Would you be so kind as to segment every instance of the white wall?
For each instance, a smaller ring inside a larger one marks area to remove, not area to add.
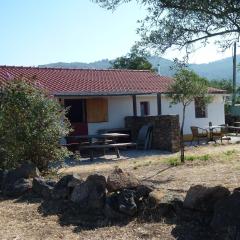
[[[96,131],[100,129],[111,128],[119,128],[124,127],[125,122],[124,119],[127,116],[133,116],[133,104],[131,96],[115,96],[113,97],[108,97],[108,122],[96,123],[88,123],[88,134],[94,134],[98,132]],[[186,110],[186,117],[185,121],[184,134],[191,134],[190,126],[198,126],[203,128],[207,126],[210,120],[214,125],[222,124],[225,122],[224,111],[224,104],[222,95],[215,95],[213,102],[208,105],[207,109],[208,117],[206,118],[195,118],[195,112],[194,103],[189,105]],[[180,123],[182,119],[182,106],[179,104],[170,106],[169,101],[164,94],[162,97],[162,115],[175,114],[173,115],[180,114]],[[140,116],[140,101],[148,101],[150,104],[150,115],[157,115],[157,95],[143,95],[141,96],[137,96],[137,115]]]
[[[133,114],[133,104],[132,97],[130,96],[120,96],[116,97],[108,97],[108,122],[96,123],[89,123],[88,126],[88,133],[91,134],[96,134],[99,129],[120,128],[125,126],[125,122],[124,118],[127,116],[132,116]],[[150,106],[150,115],[157,115],[157,104],[156,95],[152,96],[153,95],[140,95],[142,96],[137,96],[136,100],[137,104],[137,115],[140,116],[140,102],[144,101],[148,101]]]
[[[132,116],[133,114],[133,110],[132,97],[130,96],[120,96],[116,97],[108,97],[108,122],[96,123],[89,123],[88,126],[88,133],[90,134],[94,134],[98,132],[96,131],[100,129],[119,128],[124,127],[125,123],[124,118],[127,116]]]
[[[184,134],[189,134],[191,133],[190,126],[196,126],[200,127],[205,128],[207,127],[210,121],[211,121],[213,125],[225,124],[224,106],[223,97],[222,95],[215,95],[212,102],[207,106],[207,118],[195,118],[195,110],[194,103],[191,103],[186,109],[185,125],[184,130]],[[167,96],[162,95],[162,113],[163,115],[168,114],[179,114],[180,118],[180,123],[182,120],[182,106],[179,104],[170,106],[169,101],[170,100],[165,97]]]

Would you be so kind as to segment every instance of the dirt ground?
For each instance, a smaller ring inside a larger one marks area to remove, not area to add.
[[[77,222],[72,221],[71,224],[67,224],[63,217],[56,214],[45,214],[42,208],[40,199],[36,198],[15,199],[15,200],[0,198],[0,240],[12,239],[19,240],[37,239],[35,240],[76,239],[147,239],[159,239],[163,240],[178,239],[214,239],[205,234],[201,235],[201,230],[195,231],[193,226],[167,222],[163,221],[159,222],[141,222],[136,219],[133,221],[120,225],[108,226],[104,225],[94,229],[83,227]],[[232,189],[240,186],[240,153],[239,144],[213,145],[195,147],[187,147],[186,152],[187,160],[184,165],[172,164],[177,161],[177,154],[168,154],[149,156],[134,159],[104,162],[98,162],[60,169],[59,173],[63,174],[71,172],[78,172],[84,177],[91,173],[100,173],[106,175],[116,166],[118,166],[132,172],[141,179],[153,183],[156,188],[185,193],[192,184],[204,184],[214,186],[220,184]]]

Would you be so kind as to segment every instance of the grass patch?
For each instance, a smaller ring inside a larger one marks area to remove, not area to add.
[[[173,157],[175,158],[171,158],[167,159],[167,163],[172,166],[177,166],[181,164],[181,162],[179,158],[177,157]]]
[[[234,150],[229,150],[223,153],[225,156],[231,156],[236,153],[236,150],[232,149]]]
[[[204,161],[208,161],[210,159],[210,155],[208,154],[204,154],[206,155],[199,156],[199,160]]]

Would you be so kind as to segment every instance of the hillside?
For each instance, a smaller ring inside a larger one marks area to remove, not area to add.
[[[200,75],[209,79],[209,80],[216,79],[232,79],[232,58],[228,57],[220,60],[204,64],[190,64],[190,68]],[[107,69],[111,67],[111,60],[105,59],[89,63],[77,62],[68,63],[62,62],[52,63],[43,65],[39,65],[39,67],[43,67],[64,68],[76,68]],[[160,65],[160,70],[162,75],[172,76],[174,72],[169,68],[173,65],[173,61],[155,56],[154,56],[147,58],[152,64],[155,69]],[[240,84],[240,74],[237,74],[237,79]],[[237,62],[240,63],[240,54],[237,57]]]

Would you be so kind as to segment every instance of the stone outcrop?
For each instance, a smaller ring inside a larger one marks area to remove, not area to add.
[[[108,192],[113,192],[118,191],[124,189],[133,189],[139,186],[140,184],[139,180],[132,174],[122,170],[123,169],[117,168],[115,168],[113,172],[110,173],[107,179],[107,188]]]
[[[74,188],[70,198],[72,202],[76,203],[82,211],[98,210],[102,210],[104,207],[106,196],[106,180],[104,176],[95,174],[96,175],[91,175],[87,177],[86,181],[83,182],[78,185]]]
[[[188,190],[186,197],[183,203],[183,207],[187,208],[200,211],[213,212],[214,208],[214,205],[220,200],[230,195],[230,191],[226,188],[222,186],[208,187],[200,185],[195,185]]]
[[[78,185],[84,182],[78,174],[70,174],[72,175],[67,175],[62,177],[56,184],[52,192],[52,198],[55,199],[69,199],[74,188]]]
[[[38,177],[36,178],[34,178],[33,181],[32,188],[33,192],[34,192],[41,197],[45,199],[51,199],[53,190],[53,186],[52,186],[49,184],[47,182],[44,178]]]

